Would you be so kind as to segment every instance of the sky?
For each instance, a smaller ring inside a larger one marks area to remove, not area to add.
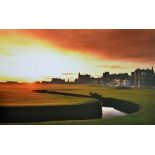
[[[65,30],[61,29],[37,29],[9,30],[4,30],[0,29],[0,81],[14,80],[22,82],[31,82],[41,80],[49,80],[54,77],[67,79],[74,80],[77,76],[79,71],[83,74],[88,73],[95,77],[101,77],[104,71],[108,71],[111,73],[121,73],[126,72],[130,74],[133,71],[137,68],[150,68],[155,65],[155,30],[131,29],[72,29]]]

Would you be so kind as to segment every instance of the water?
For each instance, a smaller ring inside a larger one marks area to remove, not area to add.
[[[124,116],[128,115],[126,113],[122,112],[111,107],[102,107],[102,118],[112,118],[117,117]]]

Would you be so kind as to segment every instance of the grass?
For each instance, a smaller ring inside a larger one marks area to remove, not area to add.
[[[144,108],[140,111],[136,113],[121,117],[114,118],[110,119],[104,119],[84,120],[80,120],[56,121],[50,121],[46,122],[30,123],[31,124],[155,124],[155,89],[142,89],[138,88],[126,89],[118,89],[110,87],[106,87],[95,85],[32,85],[34,86],[29,86],[26,88],[16,88],[15,90],[19,89],[20,91],[23,89],[27,89],[32,91],[34,89],[47,89],[55,91],[61,91],[74,93],[85,94],[89,94],[90,92],[97,93],[101,94],[104,97],[109,97],[119,99],[121,99],[139,104]],[[61,96],[61,97],[57,95],[57,98],[55,95],[55,100],[54,103],[56,103],[56,99],[63,101],[64,104],[70,104],[71,101],[74,105],[86,99],[82,98],[82,99],[78,98],[66,97]],[[43,100],[45,102],[44,103],[53,101],[53,96],[50,94],[48,95],[42,94],[46,96],[39,97],[35,100],[30,100],[30,104],[34,104],[33,101],[39,101],[40,99],[40,104]],[[7,91],[6,86],[3,91]],[[31,99],[31,96],[28,98]],[[10,86],[8,86],[9,90]],[[23,94],[23,92],[20,93]],[[57,103],[59,103],[58,100]]]
[[[51,122],[53,121],[46,122],[42,122],[37,124],[123,124],[130,125],[146,124],[155,124],[155,89],[151,88],[152,89],[143,89],[139,88],[125,89],[119,89],[100,86],[90,85],[75,85],[69,86],[68,84],[66,88],[63,88],[66,86],[59,85],[56,89],[60,90],[62,89],[64,90],[71,87],[73,90],[70,92],[85,94],[90,94],[88,93],[92,91],[92,92],[101,94],[104,97],[109,97],[113,98],[120,99],[136,103],[141,105],[143,108],[142,110],[136,113],[121,117],[117,117],[112,119],[102,119],[90,120],[86,120],[70,121],[72,120],[64,121],[57,121]],[[67,91],[69,92],[69,88]]]
[[[84,98],[73,97],[60,95],[48,94],[42,94],[34,93],[33,90],[36,89],[46,89],[51,88],[54,86],[52,85],[45,85],[27,84],[5,84],[7,85],[1,84],[0,87],[0,106],[46,106],[50,105],[54,106],[61,105],[69,105],[80,104],[89,100],[90,99]]]

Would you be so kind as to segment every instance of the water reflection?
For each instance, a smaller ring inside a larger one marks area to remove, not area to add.
[[[112,118],[120,116],[124,116],[127,115],[126,113],[122,112],[111,107],[102,107],[102,118]]]

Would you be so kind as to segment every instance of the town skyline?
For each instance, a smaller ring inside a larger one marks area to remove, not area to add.
[[[103,29],[99,30],[86,30],[79,29],[57,30],[46,30],[42,29],[42,30],[36,29],[38,30],[0,30],[0,81],[4,81],[11,80],[23,82],[33,82],[39,80],[46,80],[52,77],[74,80],[78,74],[78,72],[90,74],[94,77],[102,76],[103,71],[108,71],[112,73],[123,73],[124,71],[129,74],[137,68],[150,68],[150,66],[155,66],[155,61],[154,63],[155,55],[154,49],[155,39],[155,30],[132,30],[128,29],[124,30],[110,30]]]
[[[155,74],[153,66],[151,68],[143,69],[138,68],[136,69],[130,74],[123,72],[125,73],[117,73],[103,72],[103,73],[101,77],[94,77],[88,74],[82,74],[79,72],[77,77],[72,81],[68,78],[67,82],[65,79],[53,77],[54,78],[49,78],[49,80],[35,81],[32,83],[43,84],[99,84],[107,86],[126,87],[155,87]],[[5,83],[12,84],[16,84],[21,82],[15,81],[5,81],[1,82],[0,82],[1,84]]]

